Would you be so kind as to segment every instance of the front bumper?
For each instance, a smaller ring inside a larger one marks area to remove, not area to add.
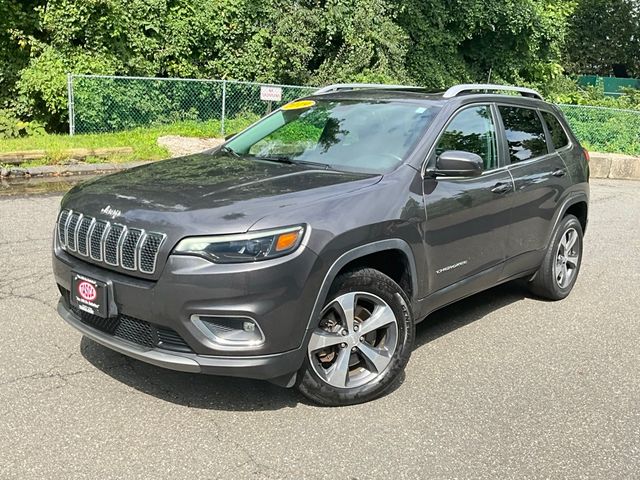
[[[292,365],[300,365],[305,353],[299,349],[283,353],[261,356],[230,357],[226,356],[207,356],[169,351],[157,348],[146,348],[100,331],[85,324],[67,308],[65,302],[61,297],[57,309],[61,317],[85,336],[110,349],[139,360],[161,367],[177,371],[261,379],[272,379],[292,373]]]
[[[53,258],[54,275],[63,296],[58,306],[58,312],[68,323],[88,337],[107,347],[134,358],[163,367],[181,371],[252,378],[269,379],[285,376],[298,370],[305,358],[304,338],[322,277],[317,264],[317,256],[310,250],[304,248],[288,257],[244,265],[216,265],[197,257],[170,256],[156,282],[121,274],[87,262],[55,247]],[[73,273],[77,273],[105,283],[109,292],[109,320],[125,317],[134,322],[147,324],[153,333],[158,329],[171,329],[189,347],[181,351],[153,342],[145,344],[116,334],[86,320],[77,310],[70,307],[68,299]],[[225,316],[246,316],[256,321],[264,334],[265,342],[255,348],[227,350],[211,342],[192,321],[194,315]]]

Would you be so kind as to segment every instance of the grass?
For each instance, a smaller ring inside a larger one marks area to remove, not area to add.
[[[146,160],[157,160],[166,158],[170,155],[166,149],[157,145],[157,138],[166,135],[176,135],[188,137],[221,137],[220,121],[215,120],[205,122],[197,122],[193,121],[183,122],[146,128],[137,128],[125,131],[111,133],[67,135],[55,134],[7,139],[0,139],[0,152],[9,152],[29,150],[45,150],[46,154],[45,158],[27,162],[21,166],[33,166],[63,164],[69,158],[64,154],[65,150],[75,148],[94,148],[133,147],[133,153],[124,155],[114,155],[107,158],[87,158],[86,163],[107,162],[113,163]],[[226,126],[226,132],[236,132],[248,126],[252,119],[244,118],[228,119]]]

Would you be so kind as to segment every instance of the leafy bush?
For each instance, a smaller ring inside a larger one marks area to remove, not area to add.
[[[0,139],[5,138],[14,138],[24,136],[41,135],[45,134],[44,127],[36,121],[29,122],[25,122],[18,119],[9,110],[0,110]]]

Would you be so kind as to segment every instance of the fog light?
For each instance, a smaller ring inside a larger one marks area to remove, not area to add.
[[[255,348],[264,343],[264,336],[260,327],[253,319],[246,317],[219,316],[199,315],[192,315],[191,320],[196,327],[212,342],[216,344],[216,348],[225,349],[244,349]]]
[[[254,332],[256,327],[255,328],[255,323],[247,321],[246,320],[243,324],[243,330],[246,332]]]

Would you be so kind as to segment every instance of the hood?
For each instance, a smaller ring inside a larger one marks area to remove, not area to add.
[[[133,227],[162,232],[176,239],[189,235],[206,235],[244,232],[271,212],[293,206],[299,207],[374,184],[382,178],[378,175],[340,172],[295,164],[284,164],[231,157],[218,154],[205,153],[153,163],[96,179],[76,186],[64,197],[62,206],[88,215]]]

